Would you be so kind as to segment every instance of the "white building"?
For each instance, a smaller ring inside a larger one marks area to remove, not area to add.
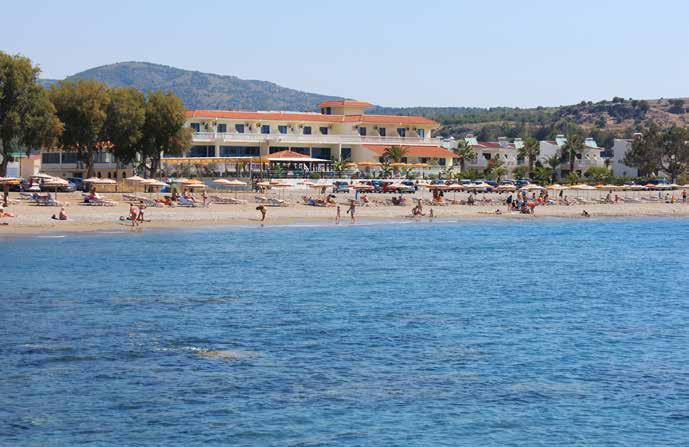
[[[583,150],[576,154],[574,166],[574,170],[581,176],[591,167],[605,167],[605,160],[601,155],[602,148],[599,148],[595,140],[589,137],[585,139]],[[547,166],[547,159],[555,155],[562,156],[562,148],[567,142],[565,135],[557,135],[555,140],[540,141],[540,152],[539,159],[541,163]],[[560,177],[565,176],[569,173],[569,162],[563,162],[558,169]]]
[[[624,164],[624,159],[626,154],[632,147],[633,139],[614,139],[614,143],[611,150],[612,154],[611,160],[612,164],[611,164],[613,175],[617,176],[632,177],[637,177],[639,173],[637,168],[631,167]]]

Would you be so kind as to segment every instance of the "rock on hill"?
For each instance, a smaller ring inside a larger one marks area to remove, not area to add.
[[[189,109],[227,109],[313,111],[319,102],[335,97],[289,89],[270,82],[255,80],[247,80],[236,77],[190,71],[162,65],[143,62],[122,62],[90,69],[68,77],[67,80],[90,79],[101,81],[112,87],[134,87],[143,91],[160,90],[172,91],[182,99]],[[44,86],[48,86],[57,80],[45,79],[41,81]]]

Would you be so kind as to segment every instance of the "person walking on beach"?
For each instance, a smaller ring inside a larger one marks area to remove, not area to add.
[[[341,219],[341,209],[340,205],[337,205],[336,212],[335,224],[339,224]]]
[[[264,205],[260,205],[256,207],[256,210],[260,211],[262,217],[261,218],[261,222],[265,221],[267,210],[265,206]]]
[[[350,214],[352,224],[353,223],[355,223],[355,216],[356,204],[355,200],[351,200],[350,205],[347,211],[345,212],[348,214]]]
[[[511,212],[510,211],[512,208],[513,197],[511,193],[507,198],[506,201],[507,212]]]
[[[682,193],[682,203],[687,203],[687,191],[685,188]]]

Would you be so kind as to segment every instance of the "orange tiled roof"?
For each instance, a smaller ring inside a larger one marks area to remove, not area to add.
[[[389,124],[410,125],[417,125],[438,126],[438,123],[428,118],[417,116],[375,115],[329,115],[314,113],[280,112],[259,112],[237,111],[203,110],[191,110],[186,112],[187,118],[217,118],[247,120],[289,121],[340,123],[346,122],[351,123]]]
[[[454,153],[448,150],[438,146],[401,145],[403,148],[407,150],[407,156],[414,157],[444,158],[454,158]],[[384,154],[385,150],[391,146],[389,145],[362,145],[366,148],[380,156]]]
[[[284,159],[303,158],[310,158],[309,156],[291,151],[289,150],[284,150],[282,151],[276,152],[268,155],[267,158],[274,159],[281,159],[286,158]]]
[[[369,108],[374,106],[369,103],[364,101],[348,100],[328,100],[330,101],[325,101],[317,105],[319,108],[332,107],[358,107]]]

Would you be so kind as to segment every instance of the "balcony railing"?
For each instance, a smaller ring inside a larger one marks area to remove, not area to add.
[[[312,135],[271,133],[270,134],[252,133],[228,133],[198,132],[193,134],[193,142],[231,142],[254,143],[268,142],[271,143],[299,143],[322,144],[375,144],[396,145],[409,144],[440,145],[443,140],[434,138],[404,137],[391,137],[348,135],[337,134],[331,135],[324,135],[316,134]]]

